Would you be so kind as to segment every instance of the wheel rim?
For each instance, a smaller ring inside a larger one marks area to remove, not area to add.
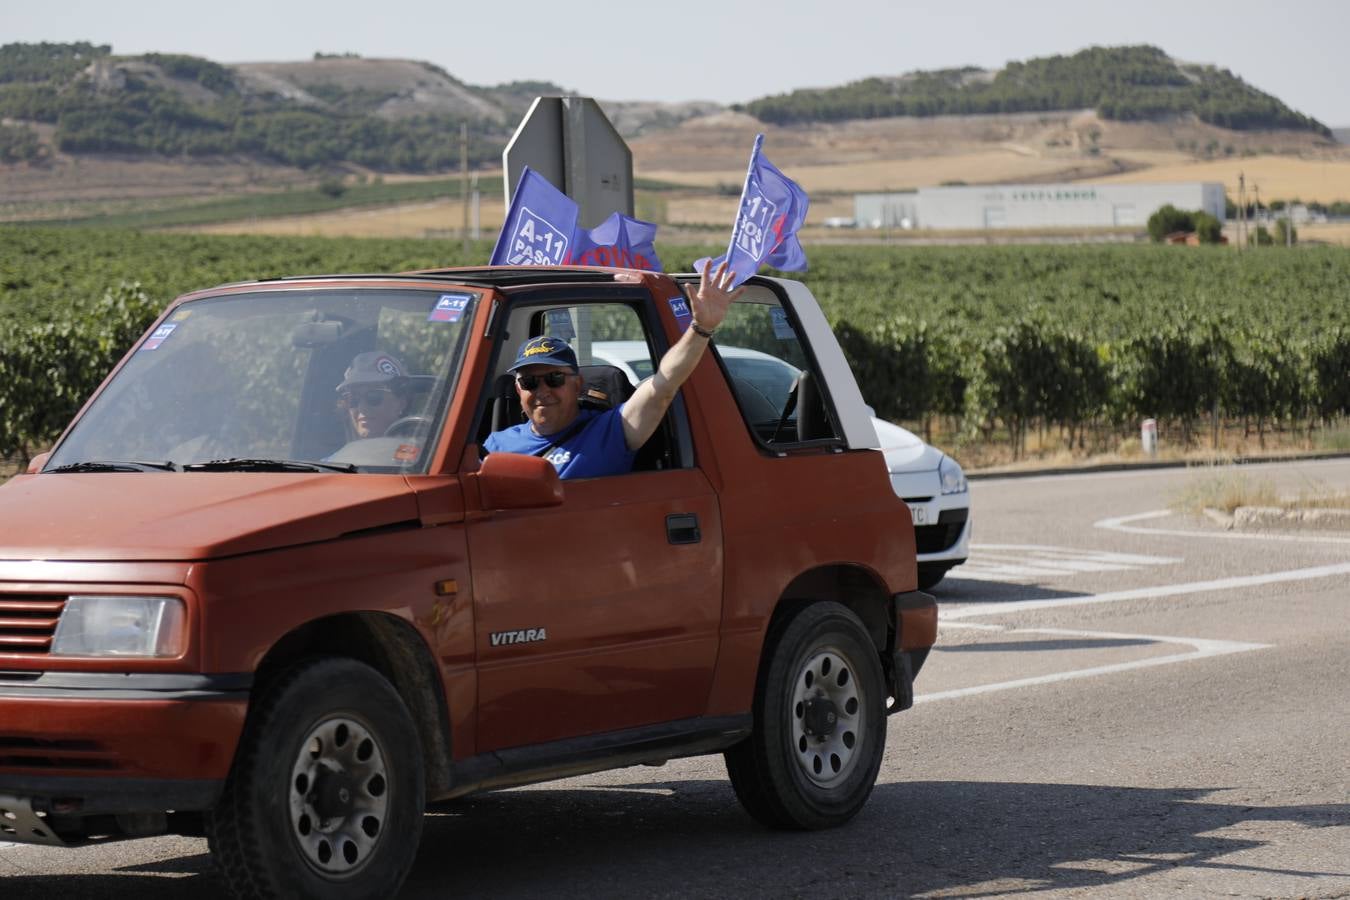
[[[803,774],[812,782],[821,787],[832,787],[850,774],[865,735],[866,723],[863,718],[864,697],[859,692],[854,666],[848,656],[834,646],[814,650],[799,667],[794,684],[790,714],[793,754]]]
[[[385,830],[390,784],[383,747],[367,727],[352,718],[337,715],[319,722],[304,740],[292,768],[289,789],[291,832],[309,865],[324,876],[347,876],[359,871],[371,860]]]

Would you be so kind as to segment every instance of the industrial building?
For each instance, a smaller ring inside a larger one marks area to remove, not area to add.
[[[1185,183],[1127,184],[1090,184],[1082,183],[955,186],[924,188],[911,192],[855,195],[855,225],[864,228],[880,228],[960,230],[1125,227],[1143,228],[1154,211],[1168,204],[1185,211],[1203,210],[1222,222],[1225,218],[1225,189],[1220,182],[1191,182]]]

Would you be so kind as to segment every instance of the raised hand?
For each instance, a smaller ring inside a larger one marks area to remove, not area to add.
[[[731,290],[736,273],[729,270],[726,259],[719,265],[716,272],[712,272],[712,261],[710,258],[704,265],[697,290],[688,292],[694,321],[702,328],[711,331],[717,328],[726,316],[729,306],[745,292],[744,286]]]

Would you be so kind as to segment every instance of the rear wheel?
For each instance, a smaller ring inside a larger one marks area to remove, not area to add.
[[[756,691],[753,735],[725,753],[729,777],[740,801],[754,818],[771,827],[813,829],[841,824],[856,814],[870,795],[880,766],[886,734],[886,691],[878,654],[857,616],[845,607],[832,601],[806,605],[770,630]]]
[[[253,711],[221,800],[206,819],[210,848],[234,895],[243,898],[380,898],[394,895],[411,868],[420,835],[425,799],[423,766],[415,727],[401,697],[379,673],[363,663],[346,659],[322,659],[300,664],[275,680]]]

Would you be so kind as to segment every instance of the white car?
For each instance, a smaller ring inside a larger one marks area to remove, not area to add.
[[[919,588],[926,590],[936,586],[950,569],[967,561],[971,532],[969,487],[960,464],[906,429],[873,416],[873,421],[891,478],[892,487],[910,508],[915,530]],[[732,377],[748,382],[777,407],[781,408],[800,370],[775,356],[751,349],[718,344],[716,348]],[[643,341],[595,341],[591,346],[592,362],[613,365],[625,373],[634,385],[652,374],[652,363],[648,347]]]

